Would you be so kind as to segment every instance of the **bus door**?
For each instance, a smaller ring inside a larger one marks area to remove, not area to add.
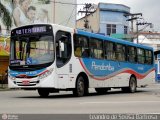
[[[69,84],[69,76],[70,68],[69,70],[70,65],[69,61],[71,57],[71,50],[72,52],[71,47],[72,49],[71,44],[71,34],[67,32],[62,31],[58,31],[56,35],[56,63],[57,71],[56,69],[58,79],[57,83],[59,88],[67,88],[67,87]]]

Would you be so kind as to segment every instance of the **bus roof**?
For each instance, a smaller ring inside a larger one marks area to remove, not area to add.
[[[83,35],[90,37],[92,37],[105,40],[118,43],[132,46],[141,48],[153,50],[153,48],[151,47],[140,44],[138,44],[124,40],[120,39],[114,38],[111,37],[98,34],[89,32],[83,30],[77,29],[77,33]]]

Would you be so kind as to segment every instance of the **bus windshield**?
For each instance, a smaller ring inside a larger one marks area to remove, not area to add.
[[[48,34],[39,34],[37,35],[27,35],[15,36],[11,37],[11,51],[10,66],[23,66],[28,65],[26,66],[33,65],[38,65],[43,64],[50,63],[54,61],[54,43],[53,36]]]

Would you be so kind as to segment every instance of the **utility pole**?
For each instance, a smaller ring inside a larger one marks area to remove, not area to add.
[[[132,17],[129,19],[127,19],[127,21],[131,21],[131,31],[133,34],[134,30],[134,26],[133,28],[134,24],[134,20],[136,20],[136,25],[138,23],[137,19],[139,19],[138,15],[139,16],[142,16],[142,13],[133,13],[135,14],[127,13],[129,14],[124,14],[125,17],[130,16]],[[137,44],[138,42],[138,24],[136,27],[136,32],[137,38],[136,36],[137,40]],[[132,41],[133,41],[133,40],[132,39]]]
[[[125,17],[130,16],[132,17],[129,19],[127,19],[127,21],[131,21],[131,32],[133,32],[134,31],[133,26],[133,21],[138,19],[139,17],[138,18],[139,15],[142,16],[142,13],[136,13],[132,14],[131,13],[127,14],[124,14]]]
[[[78,11],[78,13],[85,14],[84,27],[85,29],[89,29],[90,27],[89,26],[89,22],[87,18],[89,14],[90,16],[90,14],[95,12],[93,11],[94,9],[94,8],[91,3],[86,3],[84,7],[83,6],[83,10]]]
[[[137,44],[140,42],[138,41],[139,31],[138,26],[148,25],[146,27],[150,25],[151,28],[153,25],[152,23],[143,22],[139,22],[139,24],[137,20],[136,26],[137,32],[137,37],[136,35],[137,40]],[[141,31],[144,29],[140,30]]]

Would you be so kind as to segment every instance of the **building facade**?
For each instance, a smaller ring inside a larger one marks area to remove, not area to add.
[[[153,47],[154,51],[159,51],[160,49],[160,33],[156,32],[139,32],[138,41],[139,44],[147,45],[148,46]],[[137,39],[135,39],[134,42],[137,43]]]
[[[122,37],[126,37],[129,31],[129,22],[127,21],[128,17],[125,17],[124,14],[126,14],[130,13],[130,8],[127,6],[120,4],[103,3],[99,3],[97,8],[94,13],[93,13],[86,17],[80,18],[82,19],[77,20],[77,28],[84,29],[84,22],[87,18],[88,21],[89,29],[87,29],[87,30],[92,32],[101,34],[111,36],[117,37],[118,38],[124,36]]]

